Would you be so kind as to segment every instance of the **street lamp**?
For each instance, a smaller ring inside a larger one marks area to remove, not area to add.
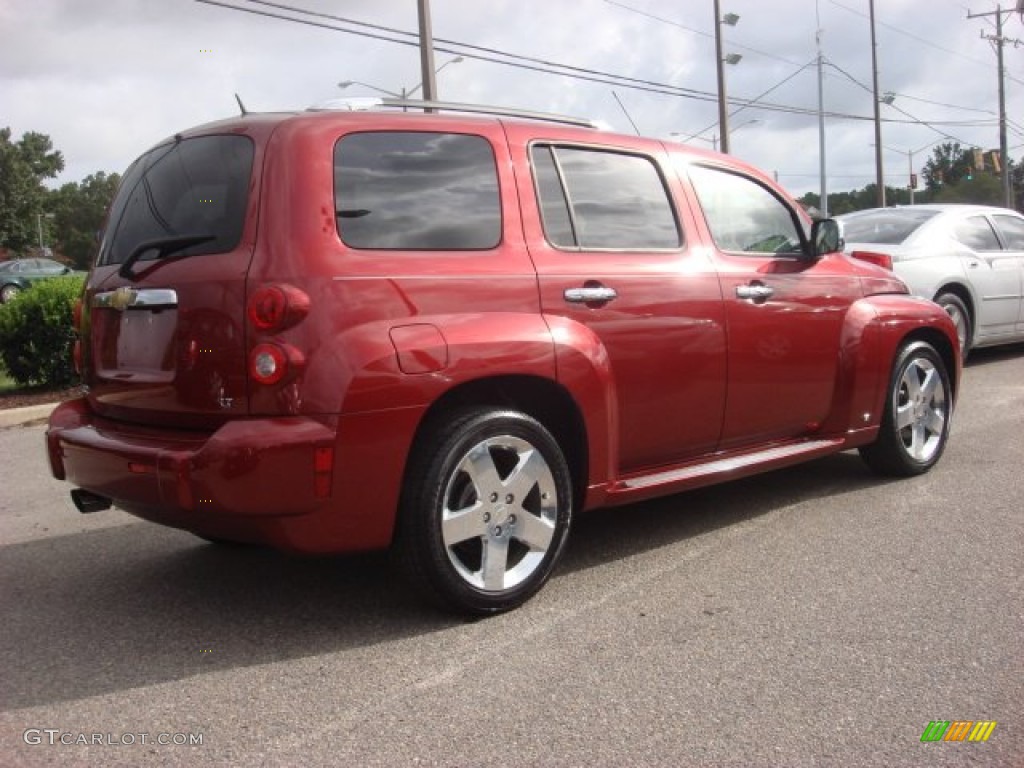
[[[729,154],[728,109],[724,68],[724,64],[736,65],[743,57],[738,54],[723,55],[722,30],[722,25],[735,26],[739,19],[739,14],[729,13],[723,16],[720,7],[720,0],[714,0],[717,86],[718,84],[719,131],[721,139],[721,152]]]
[[[348,80],[337,83],[339,89],[344,89],[354,85],[359,85],[391,97],[404,100],[412,96],[414,93],[422,88],[422,82],[417,84],[410,89],[403,87],[400,94],[362,81],[354,80]],[[435,75],[449,65],[464,62],[464,57],[457,56],[441,64],[435,71]]]

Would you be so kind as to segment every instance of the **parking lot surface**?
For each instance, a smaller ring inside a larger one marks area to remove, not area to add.
[[[935,471],[913,480],[891,481],[872,475],[854,453],[725,485],[577,518],[566,556],[549,585],[522,610],[469,624],[422,606],[392,574],[385,555],[299,560],[259,549],[224,548],[111,511],[83,517],[73,510],[65,485],[48,477],[41,425],[0,429],[0,605],[4,611],[0,648],[0,765],[537,766],[1021,766],[1024,751],[1024,347],[975,353],[967,367],[948,451]],[[997,721],[987,742],[921,742],[930,721]]]

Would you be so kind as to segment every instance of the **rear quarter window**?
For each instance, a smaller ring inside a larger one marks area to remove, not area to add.
[[[358,249],[412,250],[484,250],[496,247],[501,240],[501,208],[495,156],[489,141],[477,135],[428,132],[379,132],[349,134],[336,143],[334,157],[334,178],[337,230],[345,245]]]
[[[213,236],[213,240],[182,250],[181,254],[192,255],[232,251],[238,245],[243,230],[254,151],[253,143],[247,136],[206,136],[181,140],[155,148],[140,158],[126,173],[112,206],[107,231],[100,253],[99,264],[120,264],[141,242],[186,236]]]

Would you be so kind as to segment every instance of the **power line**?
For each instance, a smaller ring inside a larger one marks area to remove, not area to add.
[[[991,69],[991,64],[979,61],[950,48],[945,47],[893,25],[876,20],[876,24],[903,36],[910,38],[922,44],[950,55],[956,56],[979,66]],[[866,15],[860,11],[845,5],[837,0],[828,0],[831,4],[860,17],[867,19]],[[1007,78],[1024,85],[1024,81],[1012,77],[1007,74]]]
[[[640,78],[635,78],[598,70],[579,67],[442,38],[435,38],[435,51],[546,74],[552,74],[607,85],[613,85],[645,92],[679,97],[706,102],[717,102],[717,95],[713,93]],[[255,15],[341,32],[411,47],[419,47],[418,36],[410,32],[264,0],[237,0],[293,13],[330,20],[330,23],[292,16],[281,13],[234,5],[223,0],[195,0],[197,2]],[[730,97],[728,102],[740,108],[755,107],[762,110],[799,115],[819,115],[815,109],[735,97]],[[828,118],[864,121],[874,120],[870,116],[828,111],[823,114]],[[934,125],[970,125],[971,123],[952,121],[932,121]],[[898,120],[889,118],[883,122],[917,124],[918,120]],[[364,29],[354,29],[341,25],[355,25]]]

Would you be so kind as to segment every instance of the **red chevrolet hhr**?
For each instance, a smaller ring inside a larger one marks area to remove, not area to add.
[[[123,176],[83,297],[76,354],[86,391],[53,412],[46,438],[52,473],[72,484],[75,503],[83,513],[111,506],[212,540],[260,543],[296,552],[321,553],[392,547],[412,583],[440,605],[482,615],[515,607],[539,590],[555,566],[576,513],[720,482],[854,448],[883,474],[911,475],[931,469],[945,448],[960,374],[957,332],[940,307],[912,297],[893,273],[843,255],[840,226],[830,220],[814,222],[765,175],[729,156],[603,131],[571,118],[445,104],[428,111],[396,111],[393,104],[360,111],[331,108],[284,114],[250,114],[181,132],[142,155]]]

